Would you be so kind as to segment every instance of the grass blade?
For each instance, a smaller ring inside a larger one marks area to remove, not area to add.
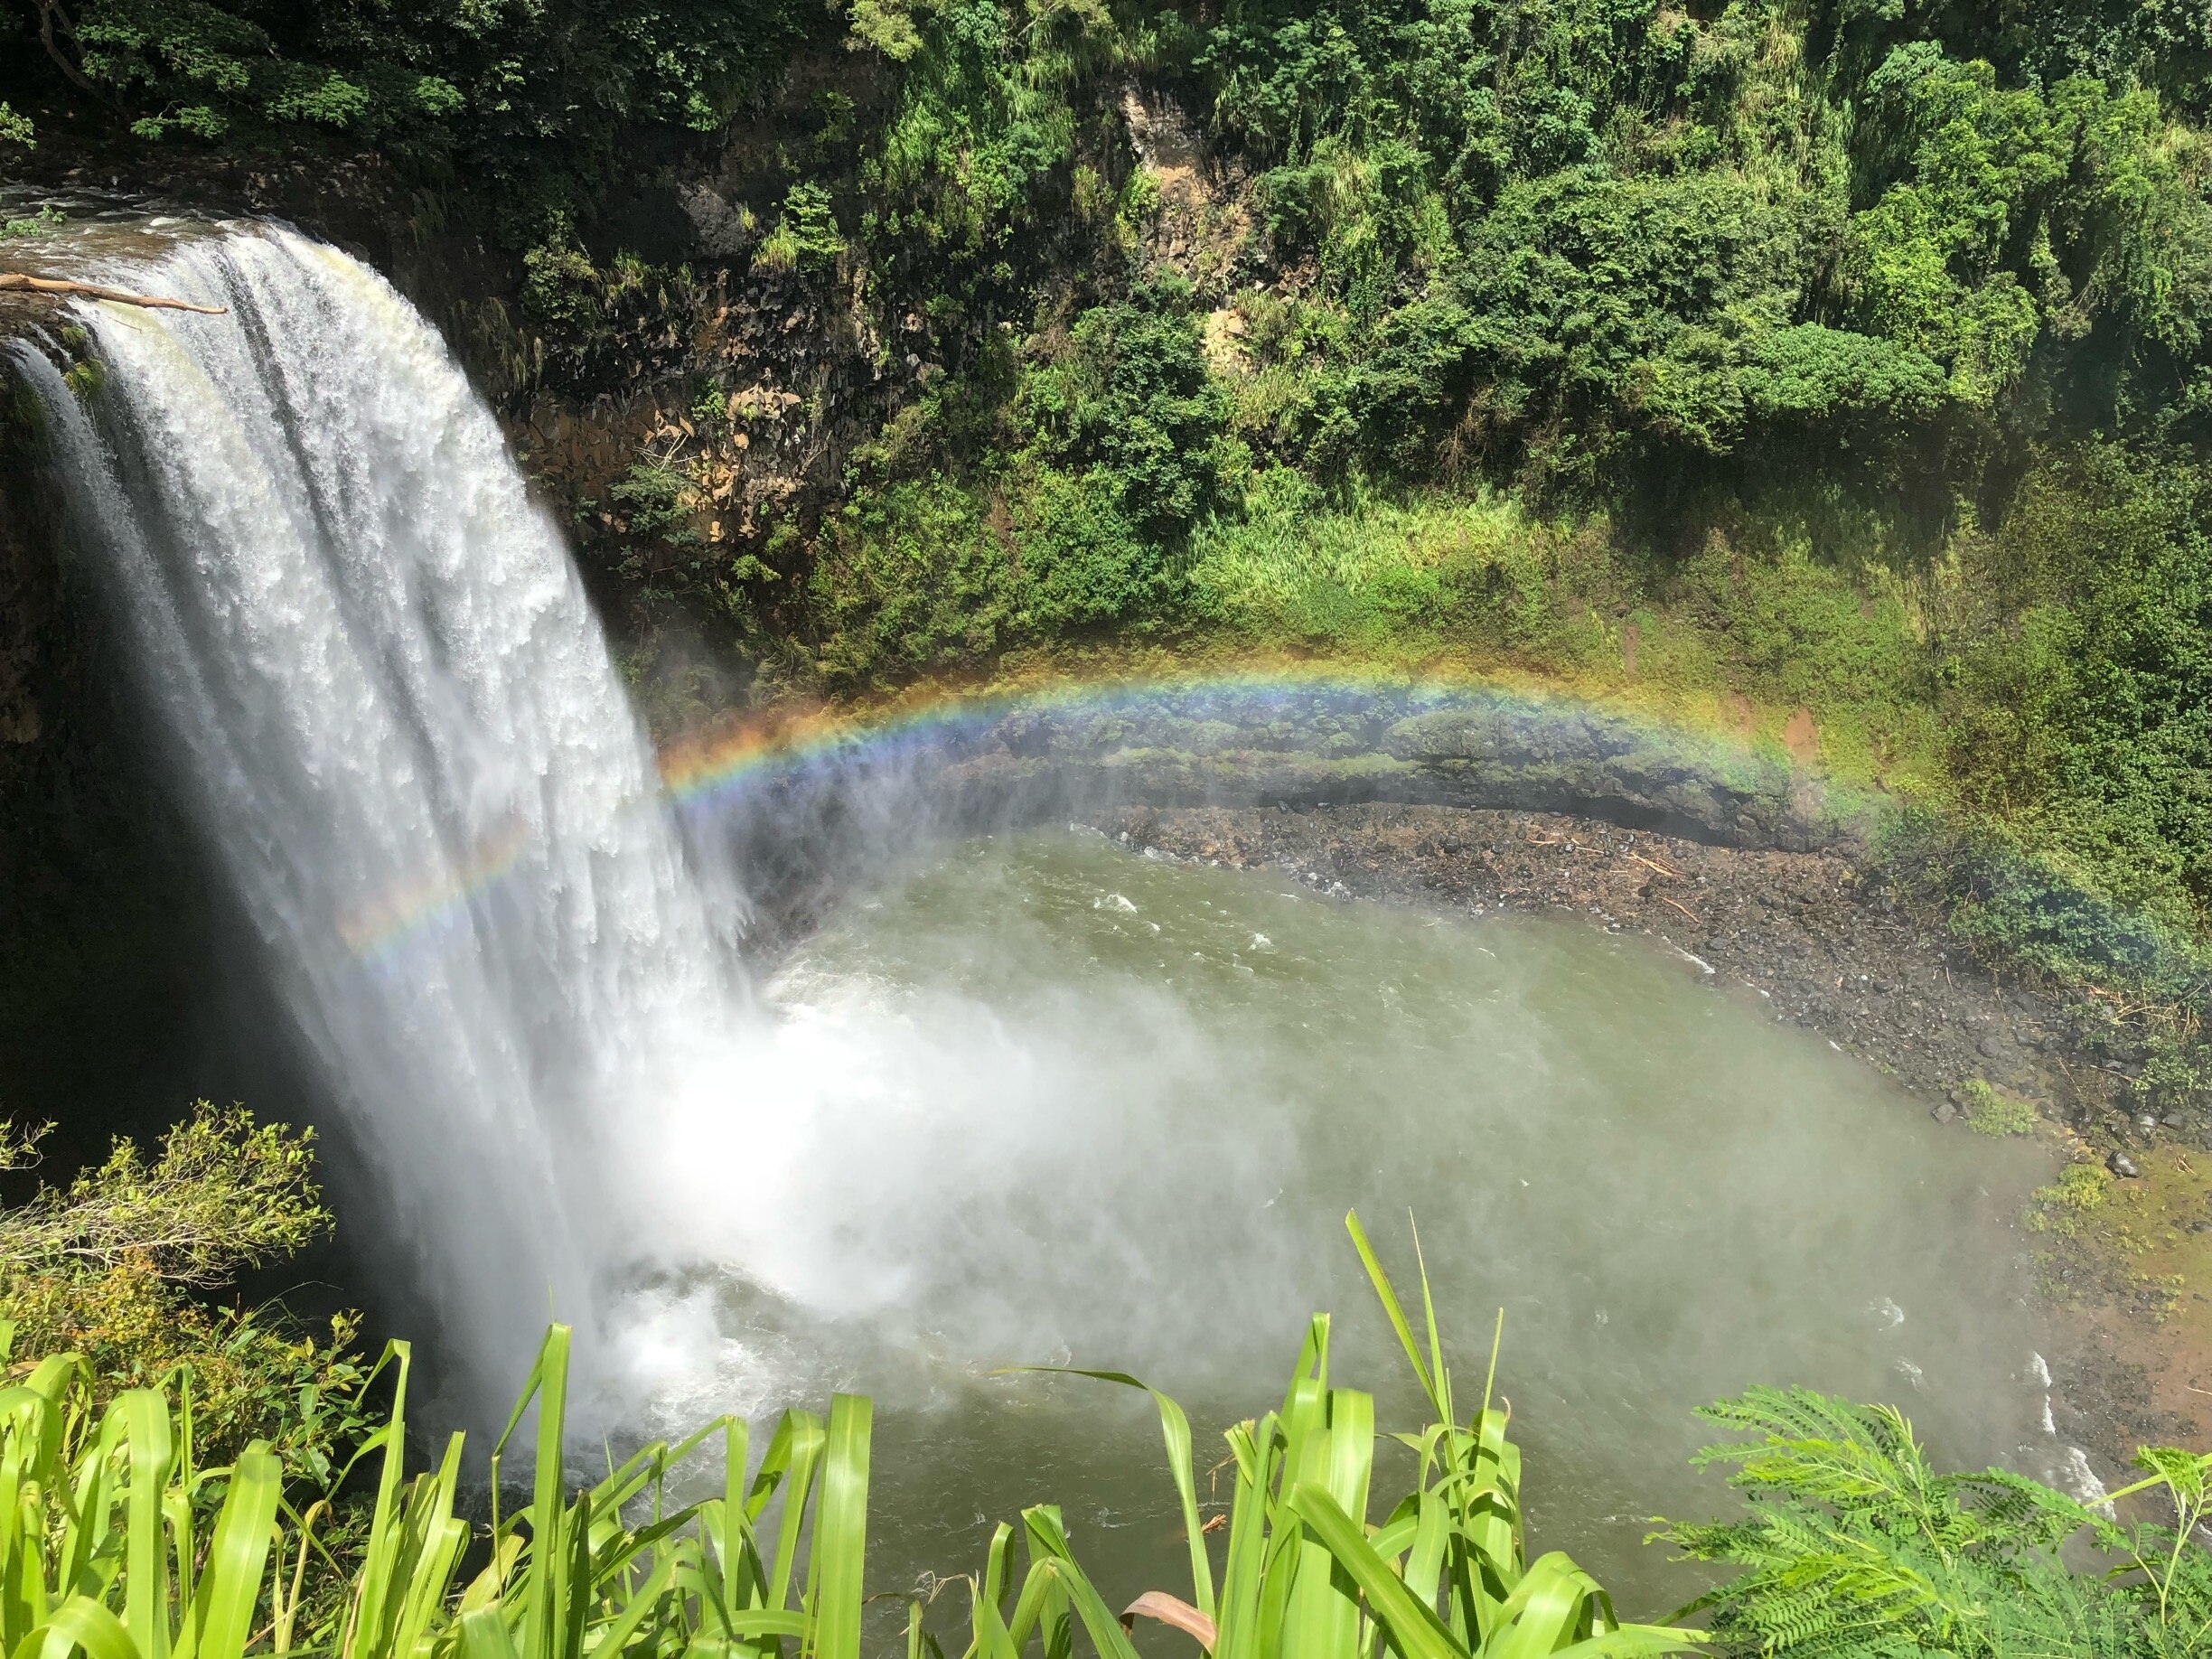
[[[70,1654],[81,1651],[88,1659],[144,1659],[123,1621],[100,1604],[86,1597],[72,1597],[57,1607],[50,1620],[26,1636],[14,1650],[11,1659],[70,1659]]]
[[[259,1598],[282,1489],[282,1467],[264,1442],[256,1441],[239,1458],[211,1537],[207,1558],[202,1568],[184,1639],[177,1645],[176,1659],[241,1659],[253,1629],[253,1615]]]
[[[1470,1659],[1467,1648],[1458,1643],[1430,1609],[1416,1600],[1401,1580],[1376,1553],[1353,1521],[1322,1486],[1300,1482],[1290,1488],[1286,1502],[1358,1588],[1403,1659]]]
[[[1158,1415],[1170,1472],[1181,1504],[1192,1573],[1195,1607],[1211,1625],[1215,1616],[1214,1589],[1195,1495],[1191,1431],[1186,1415],[1177,1401],[1128,1373],[1054,1366],[1029,1366],[1011,1370],[1079,1376],[1141,1390],[1154,1401]]]
[[[820,1496],[810,1570],[817,1584],[813,1654],[816,1659],[858,1659],[873,1404],[864,1396],[834,1395],[829,1422]]]
[[[125,1626],[142,1659],[167,1659],[169,1578],[165,1548],[164,1500],[174,1452],[168,1403],[155,1389],[133,1389],[117,1397],[109,1415],[122,1420],[128,1457],[129,1480],[126,1494]]]
[[[1354,1209],[1345,1213],[1345,1226],[1386,1317],[1403,1350],[1429,1403],[1441,1420],[1449,1421],[1450,1417],[1428,1364],[1424,1360],[1401,1302]],[[1433,1312],[1430,1308],[1430,1323],[1433,1335]]]

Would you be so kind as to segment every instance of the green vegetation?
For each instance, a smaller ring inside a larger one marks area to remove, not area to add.
[[[2084,1041],[2124,1061],[2143,1110],[2200,1116],[2212,1080],[2200,1034],[2212,995],[2212,498],[2204,412],[2212,391],[2212,33],[2169,7],[1724,5],[1236,0],[1217,7],[1004,0],[865,0],[839,19],[800,0],[427,5],[13,0],[0,15],[0,137],[82,137],[254,158],[371,152],[408,190],[411,228],[481,222],[513,258],[512,305],[470,314],[509,397],[656,410],[614,434],[614,464],[554,483],[647,634],[671,606],[756,670],[755,691],[849,694],[1081,653],[1317,655],[1533,680],[1776,742],[1802,708],[1821,764],[1917,806],[1884,853],[1896,887],[1942,910],[1975,950],[2117,998],[2082,1005]],[[708,183],[719,230],[684,219]],[[669,224],[640,224],[642,182]]]
[[[293,1250],[321,1224],[305,1140],[203,1106],[150,1163],[121,1146],[103,1167],[0,1216],[13,1365],[0,1409],[0,1633],[10,1652],[92,1659],[305,1654],[507,1659],[712,1654],[858,1655],[863,1646],[871,1409],[865,1397],[838,1395],[826,1414],[787,1411],[757,1448],[745,1423],[721,1418],[680,1442],[647,1445],[595,1481],[575,1483],[564,1460],[569,1333],[555,1326],[491,1456],[489,1522],[469,1518],[460,1435],[408,1475],[408,1350],[395,1343],[374,1370],[340,1364],[246,1420],[218,1411],[247,1326],[193,1310],[175,1288],[212,1283],[235,1262]],[[1495,1392],[1495,1345],[1479,1401],[1458,1397],[1423,1279],[1419,1333],[1354,1216],[1350,1233],[1427,1404],[1427,1426],[1404,1435],[1380,1433],[1371,1395],[1332,1380],[1329,1319],[1311,1322],[1281,1406],[1226,1431],[1231,1490],[1219,1547],[1208,1546],[1189,1422],[1173,1400],[1153,1393],[1189,1554],[1188,1595],[1156,1589],[1118,1617],[1084,1572],[1050,1505],[997,1528],[969,1588],[963,1659],[1072,1654],[1078,1633],[1104,1659],[1135,1659],[1125,1621],[1148,1617],[1192,1636],[1216,1659],[1299,1653],[1457,1659],[1564,1653],[1596,1659],[1692,1650],[1802,1655],[2077,1654],[2151,1659],[2198,1651],[2212,1631],[2212,1558],[2191,1541],[2212,1458],[2145,1450],[2147,1478],[2114,1498],[2173,1514],[2129,1523],[2017,1475],[1940,1475],[1894,1410],[1760,1390],[1706,1414],[1760,1439],[1706,1454],[1738,1465],[1747,1517],[1661,1533],[1692,1558],[1744,1570],[1693,1605],[1711,1629],[1621,1624],[1604,1589],[1558,1551],[1528,1559],[1522,1462]],[[71,1347],[82,1326],[39,1317],[57,1275],[87,1307],[123,1263],[163,1273],[174,1334]],[[507,1509],[500,1467],[534,1406],[528,1502]],[[908,1605],[908,1659],[942,1652],[923,1599]],[[2104,1563],[2078,1571],[2059,1548],[2079,1536]],[[1120,1373],[1074,1373],[1141,1389]]]
[[[1994,1139],[2032,1134],[2037,1121],[2034,1107],[2020,1097],[1999,1091],[1984,1080],[1976,1078],[1961,1084],[1960,1092],[1965,1102],[1967,1126],[1973,1131]]]
[[[2137,1458],[2148,1477],[2111,1495],[2114,1504],[2155,1489],[2171,1509],[2165,1522],[2123,1526],[2105,1504],[2094,1507],[2037,1482],[1996,1468],[1969,1475],[1939,1473],[1894,1408],[1858,1406],[1795,1389],[1755,1391],[1702,1413],[1720,1427],[1757,1438],[1709,1449],[1705,1460],[1736,1465],[1730,1482],[1748,1495],[1748,1518],[1709,1525],[1674,1525],[1660,1535],[1695,1560],[1737,1565],[1742,1572],[1692,1606],[1708,1613],[1721,1652],[1780,1655],[1953,1655],[1962,1659],[2039,1654],[2160,1659],[2203,1652],[2212,1638],[2212,1558],[2192,1535],[2212,1502],[2212,1458],[2146,1448]],[[2070,1540],[2095,1552],[2110,1569],[2073,1570],[2060,1554]]]
[[[790,187],[777,226],[763,241],[755,257],[755,264],[764,269],[818,271],[833,267],[848,245],[839,230],[829,192],[818,183],[804,181]]]
[[[1879,874],[1985,955],[2076,988],[2080,1045],[2123,1068],[2129,1109],[2198,1124],[2212,1086],[2212,23],[2180,5],[1424,0],[858,0],[848,9],[794,0],[0,0],[0,156],[60,165],[77,144],[245,161],[372,156],[416,230],[482,226],[511,262],[511,305],[473,318],[511,402],[656,412],[614,432],[614,463],[564,489],[586,546],[648,619],[680,605],[777,689],[850,694],[1076,654],[1288,655],[1464,670],[1568,688],[1778,744],[1799,709],[1822,764],[1900,797]],[[560,1477],[566,1336],[550,1337],[526,1396],[539,1406],[532,1502],[478,1536],[458,1513],[459,1450],[407,1481],[404,1349],[380,1410],[343,1318],[324,1336],[209,1294],[324,1229],[302,1139],[203,1107],[149,1159],[136,1152],[0,1213],[0,1295],[11,1332],[1,1446],[0,1642],[40,1659],[164,1659],[301,1650],[516,1659],[642,1652],[857,1654],[865,1567],[866,1401],[785,1416],[750,1476],[742,1424],[652,1448],[581,1492]],[[1744,1570],[1701,1604],[1723,1653],[2179,1654],[2212,1643],[2204,1460],[2146,1451],[2155,1521],[2128,1523],[2013,1476],[1937,1474],[1896,1412],[1766,1392],[1722,1406],[1749,1518],[1664,1534],[1694,1558]],[[1327,1380],[1327,1325],[1316,1322],[1282,1410],[1232,1431],[1237,1498],[1218,1578],[1197,1525],[1187,1425],[1159,1402],[1193,1552],[1191,1597],[1152,1603],[1220,1654],[1659,1652],[1679,1634],[1616,1630],[1604,1592],[1561,1556],[1524,1560],[1518,1457],[1487,1397],[1462,1427],[1432,1332],[1426,1355],[1375,1271],[1430,1406],[1410,1492],[1376,1506],[1371,1401]],[[973,1586],[970,1659],[1130,1651],[1045,1508],[999,1532]],[[2039,1192],[2029,1221],[2060,1257],[2129,1203],[2084,1162]],[[640,217],[704,180],[731,195],[714,236]],[[721,1497],[672,1508],[670,1471],[703,1448],[724,1457]],[[1992,1136],[2031,1128],[2025,1105],[1971,1083],[1969,1122]]]
[[[195,1445],[203,1462],[227,1462],[252,1440],[270,1447],[287,1477],[327,1483],[369,1424],[357,1400],[366,1373],[352,1354],[356,1321],[342,1314],[320,1337],[278,1309],[249,1310],[210,1301],[243,1270],[287,1261],[330,1227],[312,1176],[312,1135],[255,1123],[246,1111],[199,1103],[151,1158],[119,1139],[107,1161],[59,1189],[41,1185],[25,1200],[0,1211],[0,1309],[11,1335],[6,1373],[19,1379],[44,1357],[68,1352],[83,1361],[91,1413],[105,1411],[122,1391],[159,1385],[182,1369],[189,1372]],[[0,1123],[0,1171],[32,1169],[44,1129],[23,1133]]]
[[[802,0],[0,0],[0,153],[64,172],[75,155],[211,155],[246,164],[366,155],[360,190],[418,239],[481,229],[510,268],[450,310],[456,339],[515,417],[629,629],[638,685],[696,717],[726,695],[868,697],[905,684],[1176,660],[1326,659],[1556,689],[1775,746],[1897,804],[1870,873],[1990,962],[2067,989],[2076,1047],[2105,1066],[2112,1105],[2203,1139],[2212,1118],[2212,25],[2175,5],[1570,0],[865,0],[830,9]],[[754,676],[655,671],[661,634],[739,661]],[[1992,1133],[2027,1126],[2020,1103],[1992,1095],[1969,1118]],[[67,377],[89,396],[101,370],[87,357]]]
[[[11,1651],[123,1659],[173,1653],[209,1659],[306,1651],[367,1656],[432,1653],[519,1659],[717,1652],[857,1656],[861,1642],[871,1410],[866,1398],[838,1395],[825,1418],[792,1410],[778,1421],[748,1482],[749,1433],[743,1421],[723,1418],[678,1445],[649,1445],[591,1486],[571,1493],[564,1475],[568,1331],[554,1326],[492,1456],[492,1477],[528,1408],[537,1406],[530,1502],[492,1520],[482,1539],[457,1512],[463,1440],[453,1436],[433,1471],[405,1476],[408,1350],[394,1345],[390,1414],[360,1448],[378,1474],[367,1530],[342,1563],[317,1545],[322,1503],[294,1508],[279,1459],[258,1439],[219,1468],[202,1457],[183,1397],[131,1388],[99,1408],[94,1372],[76,1354],[45,1356],[0,1399],[0,1483],[21,1497],[0,1514],[0,1638]],[[1193,1633],[1215,1655],[1390,1651],[1427,1659],[1560,1652],[1618,1655],[1682,1651],[1696,1639],[1682,1632],[1620,1624],[1604,1590],[1560,1552],[1526,1561],[1517,1451],[1488,1392],[1462,1424],[1432,1327],[1425,1357],[1355,1223],[1353,1233],[1439,1420],[1411,1437],[1415,1481],[1379,1530],[1366,1524],[1379,1444],[1371,1395],[1329,1383],[1329,1320],[1312,1322],[1282,1407],[1228,1432],[1236,1471],[1223,1568],[1217,1575],[1201,1530],[1188,1420],[1173,1401],[1155,1396],[1189,1543],[1191,1598],[1150,1594],[1136,1610]],[[1013,1527],[1000,1524],[970,1589],[970,1659],[1071,1653],[1077,1626],[1105,1659],[1134,1659],[1136,1649],[1072,1553],[1056,1509],[1025,1511],[1017,1570]],[[680,1508],[668,1493],[670,1472],[701,1448],[722,1460],[718,1495]],[[936,1649],[912,1607],[909,1654]],[[203,1532],[192,1523],[214,1492],[220,1503]]]
[[[896,64],[898,95],[854,178],[862,269],[929,322],[922,353],[947,364],[866,447],[812,550],[797,655],[765,646],[782,675],[856,689],[1102,639],[1466,664],[1721,717],[1739,698],[1767,736],[1805,706],[1829,766],[1904,791],[1982,838],[1930,890],[1961,907],[1977,945],[2141,989],[2132,951],[2043,913],[2103,911],[2160,935],[2168,998],[2202,998],[2193,951],[2209,911],[2212,582],[2195,405],[2212,291],[2200,41],[2084,8],[2027,27],[1936,8],[1588,12],[1350,0],[1317,8],[1251,0],[1204,23],[1186,11],[1043,21],[1017,52],[995,50],[1017,7],[975,4],[857,14],[855,42]],[[1083,454],[1080,488],[1051,452],[1064,383],[1083,381],[1138,306],[1165,314],[1130,386],[1177,385],[1176,424],[1129,405],[1102,411],[1130,445]],[[1224,179],[1119,162],[1098,82],[1105,65],[1149,76],[1208,136]],[[1073,238],[1084,263],[1064,286],[1036,275]],[[1169,490],[1148,471],[1163,452],[1181,462]]]
[[[2040,1231],[2068,1233],[2079,1225],[2077,1218],[2100,1209],[2110,1195],[2113,1177],[2101,1167],[2078,1163],[2067,1166],[2054,1183],[2036,1190],[2037,1212],[2030,1221]]]
[[[514,398],[651,394],[661,413],[615,467],[574,486],[575,521],[645,612],[686,605],[776,689],[847,691],[1120,646],[1379,658],[1542,679],[1772,736],[1805,707],[1823,764],[1936,811],[1955,858],[1917,867],[1976,945],[2197,1007],[2212,886],[2212,558],[2203,448],[2212,366],[2212,34],[2170,7],[1719,5],[1234,0],[1220,7],[985,0],[866,0],[838,20],[797,0],[339,5],[20,1],[0,12],[0,93],[53,128],[252,155],[373,150],[415,191],[421,222],[487,221],[518,261],[516,306],[483,336]],[[681,220],[640,255],[635,182],[680,193],[712,176],[723,229],[683,260]],[[729,333],[737,295],[809,330],[765,351]],[[823,399],[839,378],[876,389],[844,408]]]
[[[24,217],[0,220],[0,240],[25,239],[42,236],[66,221],[66,215],[52,206],[43,206],[33,214]]]
[[[377,150],[425,183],[470,179],[517,247],[557,237],[576,214],[591,212],[621,175],[621,145],[641,131],[709,132],[718,127],[778,72],[787,54],[818,23],[791,0],[645,0],[605,9],[576,0],[307,4],[246,5],[157,0],[20,0],[0,14],[0,61],[22,114],[0,133],[28,143],[33,116],[47,126],[95,119],[145,143],[213,145],[248,155]]]

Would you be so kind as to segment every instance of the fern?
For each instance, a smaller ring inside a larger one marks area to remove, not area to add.
[[[1735,1565],[1741,1572],[1682,1611],[1709,1614],[1720,1653],[1828,1659],[2169,1659],[2212,1652],[2212,1556],[2193,1539],[2212,1502],[2212,1457],[2148,1448],[2136,1459],[2148,1476],[2114,1497],[2170,1507],[2174,1524],[2123,1523],[2050,1487],[2004,1470],[1945,1474],[1934,1466],[1903,1415],[1889,1406],[1855,1404],[1802,1389],[1759,1389],[1702,1411],[1708,1421],[1751,1438],[1707,1448],[1700,1463],[1734,1465],[1730,1481],[1747,1497],[1744,1519],[1704,1525],[1674,1523],[1659,1534],[1693,1560]],[[2105,1560],[2098,1570],[2074,1571],[2060,1549],[2075,1539]]]

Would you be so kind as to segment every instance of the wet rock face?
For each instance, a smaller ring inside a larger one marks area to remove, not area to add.
[[[38,457],[34,429],[22,413],[30,408],[28,389],[0,356],[0,410],[14,410],[13,418],[0,417],[0,811],[11,824],[19,817],[42,751],[57,738],[50,707],[73,679],[70,636],[75,618],[63,576],[58,492]],[[17,337],[29,335],[46,320],[28,306],[0,310],[0,353]]]
[[[50,655],[56,642],[56,625],[61,605],[61,570],[50,497],[41,487],[25,448],[27,436],[12,430],[0,434],[0,754],[36,744],[46,728],[39,695],[42,682],[51,678]]]
[[[1012,806],[1028,791],[1162,805],[1386,802],[1561,811],[1717,845],[1804,852],[1862,853],[1880,815],[1874,802],[1829,787],[1785,759],[1660,728],[1615,713],[1495,694],[1398,688],[1289,690],[1264,689],[1136,694],[1107,708],[1019,710],[949,745],[943,786],[982,810],[994,799]]]
[[[110,1129],[128,1129],[150,1057],[170,1045],[194,991],[220,979],[199,952],[207,908],[155,760],[127,730],[127,654],[108,631],[84,560],[66,558],[60,481],[44,465],[29,398],[0,359],[0,1109],[64,1120],[52,1155],[62,1160],[98,1150]],[[0,314],[0,343],[44,319]]]

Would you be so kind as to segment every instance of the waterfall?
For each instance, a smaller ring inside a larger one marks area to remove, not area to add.
[[[433,329],[380,277],[343,254],[279,229],[204,226],[113,274],[132,286],[226,307],[220,317],[80,305],[103,384],[82,399],[34,352],[20,359],[45,399],[82,533],[97,544],[150,698],[230,880],[267,950],[272,975],[359,1151],[377,1204],[365,1231],[408,1247],[474,1410],[505,1397],[548,1315],[586,1319],[623,1251],[621,1211],[601,1193],[629,1098],[662,1085],[651,1068],[676,1042],[724,1023],[745,986],[717,942],[729,917],[701,891],[663,808],[653,758],[557,527],[530,498],[497,426]]]
[[[933,1541],[1020,1444],[1054,1459],[1100,1421],[1086,1394],[1006,1412],[989,1368],[1024,1360],[1121,1367],[1246,1411],[1308,1309],[1364,1298],[1337,1218],[1416,1207],[1456,1284],[1444,1310],[1463,1335],[1488,1331],[1492,1289],[1512,1295],[1530,1420],[1572,1424],[1593,1512],[1631,1513],[1613,1473],[1689,1452],[1622,1401],[1687,1407],[1768,1374],[1870,1392],[1903,1376],[2010,1423],[2036,1396],[2006,1381],[2025,1327],[1979,1149],[1927,1143],[1827,1046],[1733,1013],[1621,939],[1342,908],[1308,884],[1129,858],[1095,836],[916,858],[785,965],[755,1007],[728,945],[737,910],[678,836],[651,751],[566,549],[439,338],[385,282],[343,255],[280,230],[199,226],[90,276],[225,307],[216,317],[83,304],[97,385],[18,349],[163,731],[363,1178],[343,1210],[353,1238],[407,1254],[422,1334],[451,1369],[450,1415],[497,1420],[549,1314],[580,1327],[579,1428],[668,1429],[861,1386],[903,1415]],[[914,826],[892,774],[869,821]]]

